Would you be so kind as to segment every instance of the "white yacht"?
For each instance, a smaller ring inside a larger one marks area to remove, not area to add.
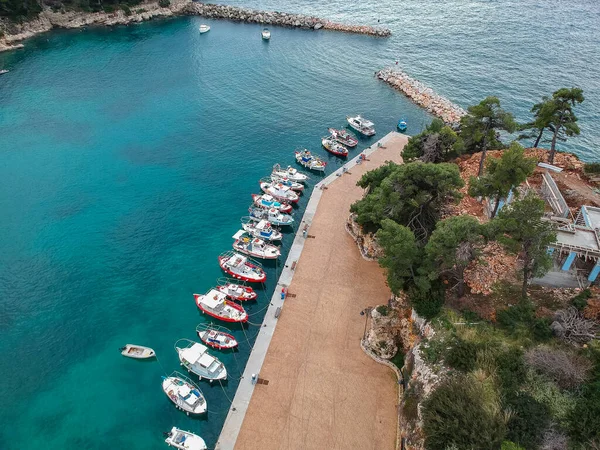
[[[355,116],[347,116],[347,120],[350,126],[357,131],[362,134],[366,136],[371,136],[375,135],[374,123],[366,119],[359,115]]]
[[[182,450],[208,450],[205,441],[200,437],[192,433],[173,427],[169,433],[167,433],[167,437],[165,441],[168,445]]]

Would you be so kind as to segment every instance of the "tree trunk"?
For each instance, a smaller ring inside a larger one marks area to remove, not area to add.
[[[487,151],[487,136],[484,136],[482,146],[482,153],[479,166],[478,175],[476,176],[480,177],[482,176],[484,168],[484,164]]]
[[[464,289],[465,282],[464,284],[464,279],[460,279],[457,286],[457,291],[458,297],[459,299],[463,297],[464,295],[465,287]]]
[[[537,148],[542,137],[544,130],[544,128],[541,128],[537,138],[533,146],[535,148]]]
[[[560,129],[556,128],[551,142],[551,147],[549,155],[548,162],[553,165],[556,150],[555,149],[557,137],[559,130]]]
[[[522,292],[522,297],[525,298],[527,297],[527,289],[529,273],[529,270],[526,265],[523,269],[523,277]]]
[[[491,219],[493,219],[496,215],[499,207],[500,201],[501,199],[499,195],[498,195],[495,200],[496,200],[494,209],[493,210],[491,215]]]

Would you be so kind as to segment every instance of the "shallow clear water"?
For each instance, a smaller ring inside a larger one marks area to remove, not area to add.
[[[395,32],[391,39],[274,28],[271,43],[261,42],[259,26],[185,18],[119,28],[49,33],[26,43],[26,50],[0,55],[0,65],[12,70],[0,78],[0,370],[0,449],[46,449],[164,448],[161,432],[175,425],[200,433],[212,447],[217,437],[258,327],[230,327],[242,342],[239,353],[219,354],[232,376],[225,388],[201,382],[211,413],[203,420],[190,419],[175,409],[160,389],[160,376],[179,367],[173,345],[179,337],[195,338],[195,325],[206,320],[197,312],[191,293],[207,291],[221,275],[215,257],[227,249],[261,177],[267,175],[273,163],[293,164],[293,148],[304,145],[325,156],[319,140],[329,126],[343,126],[346,113],[361,112],[376,122],[380,136],[392,129],[400,116],[408,119],[410,133],[418,132],[430,117],[372,76],[376,70],[398,59],[405,70],[465,107],[493,92],[523,120],[531,103],[559,86],[577,84],[585,88],[587,100],[580,110],[582,135],[568,145],[588,161],[597,158],[599,81],[596,75],[599,7],[593,2],[481,1],[440,3],[432,1],[377,2],[249,1],[248,6],[310,13],[342,21],[376,23],[378,18]],[[120,357],[118,348],[129,341],[155,347],[161,362],[139,362]],[[268,267],[269,280],[257,303],[248,307],[252,322],[260,324],[279,269],[274,264]],[[196,30],[202,21],[212,24],[211,32],[201,36]],[[306,194],[295,214],[300,219],[307,198]],[[329,172],[340,162],[330,157]],[[287,234],[284,249],[293,237]]]
[[[0,224],[0,368],[0,449],[118,448],[163,448],[162,432],[175,425],[199,432],[212,447],[216,440],[258,327],[230,327],[242,342],[239,353],[219,355],[232,375],[226,387],[201,383],[211,411],[205,420],[190,419],[175,409],[160,389],[161,375],[179,367],[173,345],[179,337],[195,338],[195,325],[205,320],[197,311],[191,293],[207,291],[221,275],[215,258],[230,247],[241,216],[246,215],[251,193],[258,191],[258,179],[269,174],[273,163],[293,164],[293,149],[304,145],[325,156],[319,141],[328,126],[343,126],[346,114],[358,110],[374,120],[383,135],[403,115],[417,128],[428,120],[424,113],[374,79],[368,65],[341,68],[332,62],[337,52],[350,44],[359,55],[377,52],[386,41],[360,36],[281,29],[271,43],[261,42],[259,26],[215,22],[206,36],[198,33],[199,18],[182,19],[107,30],[53,33],[28,43],[26,51],[11,55],[12,75],[0,80],[0,209],[3,215]],[[161,362],[138,362],[120,356],[118,348],[128,342],[152,346]],[[257,303],[249,306],[252,323],[260,324],[279,269],[268,265],[269,280]],[[299,219],[307,199],[306,194],[294,216]],[[331,156],[328,172],[341,163]],[[290,232],[283,243],[286,248],[293,238]]]

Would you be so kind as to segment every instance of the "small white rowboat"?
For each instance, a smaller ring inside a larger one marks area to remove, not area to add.
[[[192,433],[173,427],[169,433],[167,433],[167,437],[165,441],[168,445],[182,450],[206,450],[207,448],[205,441],[200,437]]]
[[[152,348],[131,344],[127,344],[126,346],[121,348],[121,354],[124,356],[136,359],[146,359],[151,358],[156,356],[155,352]]]

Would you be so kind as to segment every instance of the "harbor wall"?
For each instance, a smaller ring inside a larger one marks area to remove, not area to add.
[[[303,233],[304,226],[307,226],[309,231],[324,190],[332,183],[336,181],[353,167],[360,163],[361,154],[368,157],[381,148],[385,148],[386,143],[399,133],[392,131],[366,149],[315,185],[300,223],[297,228],[296,234],[273,294],[262,324],[242,376],[237,390],[232,402],[222,430],[214,450],[234,450],[235,445],[251,400],[255,385],[252,381],[253,373],[259,376],[276,327],[279,313],[283,313],[284,305],[286,300],[281,298],[281,290],[288,287],[292,281],[296,264],[299,260],[307,238]]]
[[[382,37],[391,36],[390,29],[368,26],[336,23],[316,17],[282,12],[262,11],[227,5],[212,4],[196,2],[189,0],[171,0],[170,6],[162,7],[156,2],[145,2],[132,7],[129,16],[122,10],[109,13],[105,12],[57,11],[46,9],[39,14],[35,19],[21,23],[12,23],[0,20],[0,51],[14,50],[23,47],[20,41],[51,30],[55,28],[71,29],[82,28],[89,26],[110,26],[141,22],[157,18],[190,15],[196,15],[208,18],[267,25],[291,27],[315,30],[321,29]]]
[[[458,125],[462,117],[468,113],[465,110],[444,97],[436,93],[432,89],[421,82],[411,77],[401,70],[393,68],[386,68],[376,72],[375,76],[406,96],[416,104],[424,109],[431,114],[440,119],[449,125]]]
[[[299,14],[291,14],[283,12],[267,11],[262,11],[227,5],[213,4],[194,2],[189,9],[191,13],[204,17],[216,19],[224,19],[234,21],[300,28],[317,30],[321,29],[382,37],[386,37],[391,35],[390,29],[369,26],[344,24],[332,22],[321,18]]]

